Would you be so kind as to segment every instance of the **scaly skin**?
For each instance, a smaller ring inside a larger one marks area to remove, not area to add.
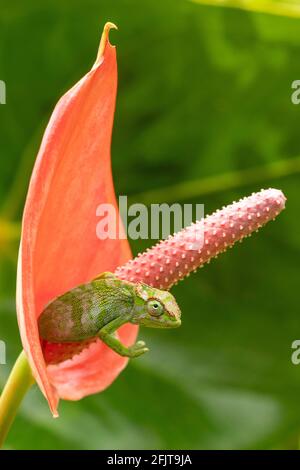
[[[85,342],[94,340],[98,337],[117,353],[131,358],[140,356],[149,350],[144,342],[140,341],[128,348],[117,339],[115,332],[119,327],[128,322],[156,328],[173,328],[181,325],[180,311],[175,299],[169,292],[160,290],[141,283],[134,283],[118,279],[113,273],[103,273],[91,282],[77,287],[57,298],[46,307],[39,318],[39,330],[41,339],[53,343]]]

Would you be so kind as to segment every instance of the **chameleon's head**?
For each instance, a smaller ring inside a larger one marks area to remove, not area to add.
[[[173,328],[181,326],[181,313],[177,303],[174,297],[170,292],[157,289],[142,283],[138,283],[136,286],[136,292],[134,310],[134,314],[131,322],[145,326],[155,328]]]

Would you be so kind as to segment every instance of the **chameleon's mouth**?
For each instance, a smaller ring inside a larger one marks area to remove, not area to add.
[[[146,325],[152,327],[150,328],[168,329],[177,328],[181,326],[181,320],[182,319],[178,318],[173,320],[168,321],[168,322],[164,320],[164,321],[151,322],[151,324]]]
[[[181,319],[179,318],[174,321],[171,321],[170,323],[165,326],[168,328],[177,328],[181,326]]]

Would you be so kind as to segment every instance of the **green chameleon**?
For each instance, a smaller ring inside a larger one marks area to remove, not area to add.
[[[40,337],[45,341],[56,343],[84,341],[88,339],[98,337],[118,354],[132,358],[140,356],[149,350],[143,341],[136,342],[133,346],[127,347],[120,342],[115,334],[116,330],[126,322],[157,328],[172,328],[181,326],[181,313],[173,295],[168,292],[151,287],[143,283],[133,283],[119,279],[113,273],[103,273],[89,283],[81,285],[63,294],[47,305],[38,320]]]

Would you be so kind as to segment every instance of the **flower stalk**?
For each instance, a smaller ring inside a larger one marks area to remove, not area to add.
[[[21,402],[23,398],[31,386],[33,385],[34,381],[28,361],[24,351],[22,351],[14,365],[0,398],[0,448],[2,447]]]

